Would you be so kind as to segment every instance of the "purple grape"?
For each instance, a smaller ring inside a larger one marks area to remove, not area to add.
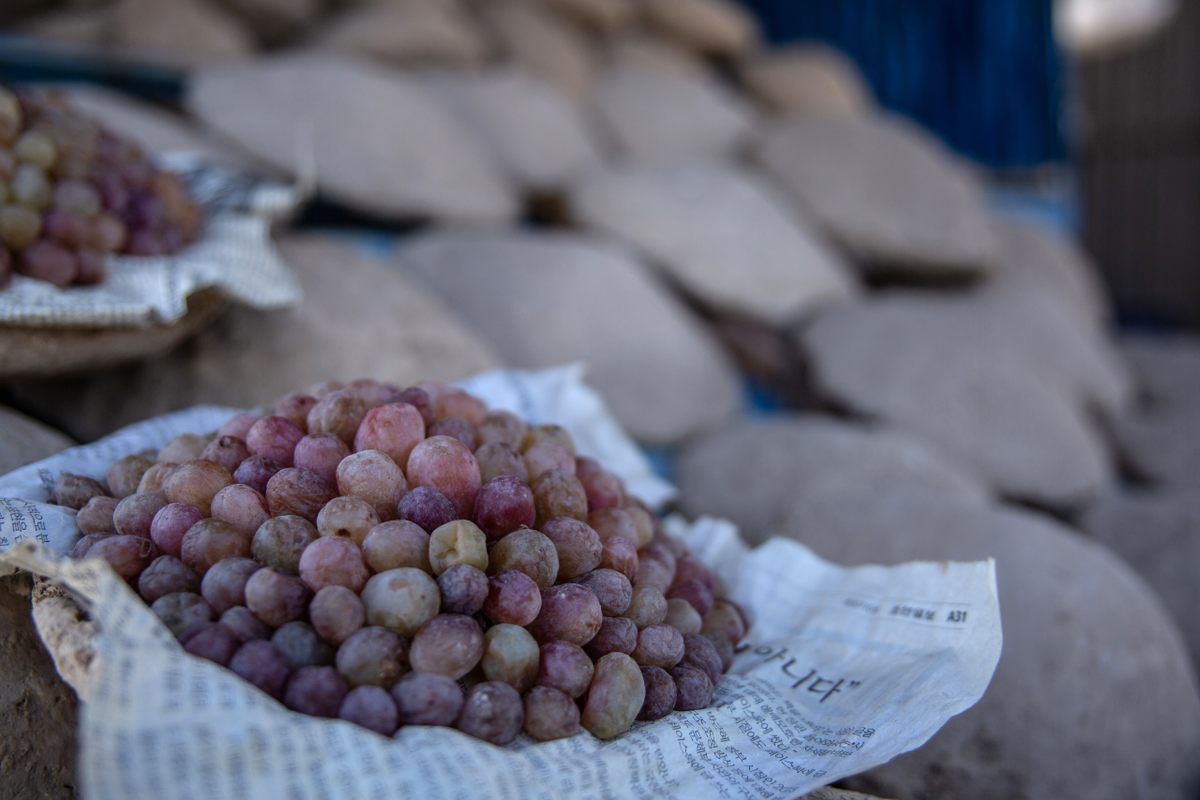
[[[645,699],[637,719],[644,721],[654,721],[662,718],[674,710],[677,699],[677,691],[675,681],[667,671],[659,667],[653,666],[642,666],[641,671],[645,688]]]
[[[333,486],[311,471],[295,468],[284,468],[272,476],[267,484],[265,493],[270,514],[274,516],[289,514],[299,516],[313,523],[319,512],[329,500],[336,496]]]
[[[357,594],[344,586],[332,585],[323,588],[316,593],[309,606],[309,618],[314,630],[325,640],[335,645],[339,645],[365,624],[365,607]]]
[[[71,251],[58,243],[43,239],[33,243],[22,251],[17,262],[17,271],[22,275],[49,283],[59,288],[64,288],[74,282],[78,273],[78,265],[75,257]]]
[[[602,541],[601,566],[618,571],[625,575],[634,585],[637,581],[638,557],[636,546],[631,540],[621,536],[612,536]]]
[[[282,699],[291,671],[284,655],[270,642],[263,640],[253,640],[243,643],[229,661],[228,668],[259,689],[277,699]]]
[[[444,436],[434,436],[418,443],[413,449],[408,459],[405,473],[413,486],[425,486],[436,489],[454,504],[457,518],[469,518],[473,509],[476,495],[481,487],[481,479],[479,467],[471,450],[456,439]]]
[[[311,471],[333,486],[337,480],[337,469],[342,460],[352,453],[347,444],[333,433],[321,433],[304,436],[295,446],[293,458],[294,466]]]
[[[482,609],[489,592],[489,582],[485,573],[478,568],[465,564],[458,564],[449,568],[438,577],[437,582],[441,596],[441,609],[443,613],[473,615]]]
[[[323,640],[308,623],[301,621],[293,621],[280,626],[271,637],[271,641],[285,656],[293,669],[304,667],[333,665],[336,650]]]
[[[132,581],[159,555],[158,549],[149,538],[129,535],[115,535],[95,542],[87,551],[87,557],[103,559],[123,580]]]
[[[690,603],[703,618],[707,616],[713,605],[714,600],[712,592],[702,581],[695,579],[688,579],[681,582],[677,580],[673,587],[667,593],[667,597],[682,599]]]
[[[514,688],[505,683],[487,681],[473,686],[467,694],[456,724],[459,730],[473,737],[499,745],[508,744],[518,736],[522,729],[524,714],[524,707],[520,696]]]
[[[251,558],[233,557],[224,559],[213,565],[205,574],[200,584],[200,592],[217,614],[222,614],[232,607],[245,605],[245,592],[246,584],[252,574],[260,569],[261,565]]]
[[[384,736],[391,736],[396,730],[399,724],[399,716],[395,702],[387,690],[376,686],[360,686],[351,690],[344,698],[338,712],[339,717]]]
[[[552,687],[564,692],[573,698],[577,698],[587,691],[592,679],[594,670],[593,662],[580,646],[563,641],[555,641],[542,644],[540,648],[539,673],[536,681],[537,685]]]
[[[256,639],[267,639],[271,634],[271,630],[248,610],[243,606],[238,606],[229,609],[221,615],[219,620],[221,624],[233,632],[240,643]]]
[[[509,476],[502,476],[484,483],[476,496],[473,518],[478,526],[488,535],[489,544],[522,527],[529,527],[534,524],[536,516],[533,492],[522,480]]]
[[[443,675],[412,672],[403,677],[393,685],[390,692],[397,708],[400,725],[452,726],[459,715],[464,703],[464,693],[457,682]]]
[[[443,674],[454,679],[461,678],[478,664],[483,654],[484,637],[478,623],[470,617],[458,614],[439,614],[422,626],[413,638],[409,650],[409,660],[413,671]]]
[[[279,627],[288,622],[299,619],[305,614],[311,593],[299,578],[265,567],[254,572],[245,584],[245,605],[261,620],[272,627]]]
[[[405,494],[399,502],[397,511],[400,519],[412,521],[428,533],[457,518],[454,504],[442,493],[430,487],[418,486]]]
[[[242,643],[234,631],[219,623],[204,623],[185,631],[179,638],[179,642],[187,652],[192,655],[212,661],[223,666],[227,665]]]
[[[187,592],[180,592],[164,595],[152,603],[151,609],[176,637],[181,635],[193,627],[213,620],[214,614],[213,610],[199,594]]]
[[[714,642],[706,636],[697,634],[684,634],[682,638],[684,645],[682,664],[703,670],[714,686],[719,682],[721,676],[726,668]]]
[[[363,590],[369,576],[360,548],[352,540],[335,537],[321,537],[310,544],[302,553],[299,564],[300,579],[314,592],[331,585],[341,585],[357,593]]]
[[[624,500],[624,490],[619,478],[603,469],[595,459],[581,456],[575,459],[576,468],[575,473],[585,491],[589,510],[593,512],[602,509],[620,507]]]
[[[348,686],[340,674],[332,666],[306,665],[295,669],[289,678],[283,700],[288,709],[316,717],[333,718],[338,716],[340,707],[348,692]]]
[[[524,697],[524,731],[531,737],[540,741],[548,741],[572,736],[580,730],[580,711],[573,699],[559,690],[539,685],[530,690]]]
[[[119,502],[113,513],[113,524],[118,534],[149,538],[152,521],[159,510],[167,504],[166,496],[160,491],[143,494],[133,494],[126,497]]]
[[[489,581],[489,591],[482,610],[493,623],[507,623],[522,626],[530,625],[537,618],[542,606],[542,594],[534,580],[524,573],[513,570],[507,570],[494,575]]]
[[[709,640],[720,658],[723,672],[728,671],[733,664],[735,653],[734,647],[727,637],[720,633],[703,633],[700,635]]]
[[[675,709],[681,711],[696,710],[706,708],[712,703],[714,691],[714,684],[703,670],[689,665],[679,665],[669,671],[676,684],[677,696]]]
[[[147,604],[151,604],[164,595],[180,592],[196,592],[201,584],[195,573],[176,557],[165,555],[161,555],[149,564],[140,574],[137,586],[139,594]]]
[[[597,533],[585,523],[569,517],[560,517],[548,521],[541,528],[542,533],[553,542],[558,555],[559,567],[557,578],[559,582],[568,581],[595,570],[600,564],[602,553],[602,543]]]
[[[595,595],[585,587],[574,584],[562,584],[543,589],[541,609],[536,619],[528,626],[531,633],[541,642],[561,640],[583,645],[592,639],[600,629],[603,618],[599,602]]]
[[[261,456],[250,456],[241,462],[233,474],[233,479],[236,483],[246,485],[258,492],[265,495],[268,483],[273,476],[283,468],[279,465]]]
[[[685,646],[683,637],[678,630],[668,624],[659,624],[642,628],[637,634],[637,645],[632,654],[635,661],[644,666],[657,666],[665,669],[675,666],[684,656]]]
[[[637,646],[638,638],[638,629],[635,623],[624,617],[605,617],[598,632],[584,647],[588,655],[597,659],[611,652],[618,652],[626,654],[632,654]]]
[[[605,616],[619,616],[625,613],[632,599],[633,588],[624,575],[611,569],[599,568],[577,578],[574,582],[586,587],[596,595]]]

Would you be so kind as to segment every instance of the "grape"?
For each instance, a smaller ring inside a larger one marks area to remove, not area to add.
[[[335,380],[328,380],[314,384],[304,391],[319,400],[337,391],[344,390],[346,387],[343,382]]]
[[[635,588],[654,588],[665,594],[673,581],[673,572],[659,559],[643,556],[638,559],[636,570],[637,579],[635,583]]]
[[[277,400],[272,409],[273,415],[287,420],[300,431],[307,431],[307,416],[318,401],[316,397],[303,393],[291,393]]]
[[[262,567],[259,563],[250,558],[234,557],[224,559],[212,565],[204,575],[200,585],[200,592],[217,614],[222,614],[232,607],[246,605],[246,584],[251,576]]]
[[[458,417],[451,417],[434,422],[428,429],[428,436],[447,436],[456,439],[473,452],[478,442],[478,437],[475,428],[467,421]]]
[[[727,637],[719,633],[702,633],[701,635],[710,641],[721,660],[722,667],[722,671],[728,671],[731,667],[733,663],[735,652],[732,644]]]
[[[430,536],[429,551],[429,561],[434,575],[439,575],[452,566],[459,564],[465,564],[484,570],[489,566],[489,559],[485,534],[474,523],[464,519],[447,523],[434,530]]]
[[[87,477],[64,472],[60,474],[56,480],[53,490],[53,499],[56,504],[77,510],[81,509],[94,497],[109,496],[106,488],[96,480]]]
[[[268,567],[264,567],[254,572],[245,584],[245,606],[266,624],[276,628],[304,616],[311,594],[309,590],[299,579]]]
[[[196,507],[206,516],[210,514],[212,498],[223,488],[232,483],[232,476],[227,469],[211,461],[197,459],[181,463],[166,480],[163,487],[167,500],[173,503],[187,503]]]
[[[239,413],[231,417],[218,429],[217,436],[218,439],[227,436],[233,437],[240,440],[244,443],[250,427],[261,418],[259,415],[251,413]]]
[[[537,685],[555,688],[574,698],[581,696],[588,688],[592,680],[594,669],[593,662],[580,646],[564,641],[553,641],[541,645]]]
[[[28,163],[36,166],[43,170],[51,170],[58,158],[58,149],[53,139],[43,133],[36,131],[27,131],[18,137],[13,145],[12,152],[18,161]]]
[[[89,500],[78,512],[74,521],[82,534],[98,533],[108,533],[115,532],[113,517],[114,511],[119,501],[116,497],[96,496]]]
[[[129,495],[119,502],[113,513],[113,524],[118,534],[149,538],[152,521],[157,512],[167,504],[165,495],[161,492]]]
[[[507,535],[495,544],[488,556],[490,565],[492,571],[516,570],[529,576],[543,589],[553,585],[559,570],[558,556],[553,542],[539,531],[527,528],[523,528]]]
[[[554,442],[566,450],[574,460],[577,454],[574,442],[569,432],[561,426],[553,424],[546,424],[530,427],[522,444],[522,450],[526,450],[540,443],[547,442]]]
[[[423,422],[426,427],[430,426],[435,420],[433,409],[432,400],[427,392],[417,387],[410,387],[403,390],[394,398],[393,402],[405,403],[414,407],[421,414]]]
[[[390,694],[385,689],[374,686],[360,686],[351,690],[344,698],[338,712],[339,717],[384,736],[391,736],[396,730],[399,724],[399,717],[396,705]]]
[[[70,557],[77,560],[85,558],[91,547],[96,543],[102,540],[117,535],[114,533],[109,533],[94,533],[85,535],[79,538],[74,544],[70,553]]]
[[[716,685],[726,668],[720,655],[712,640],[703,635],[693,634],[685,634],[682,638],[684,645],[684,650],[681,663],[701,670],[709,677],[712,684]]]
[[[514,414],[506,411],[491,411],[484,416],[477,428],[478,439],[481,445],[493,442],[503,443],[514,449],[519,448],[528,430],[524,422]]]
[[[486,406],[478,399],[460,389],[450,388],[436,394],[432,399],[435,416],[437,420],[443,420],[454,417],[462,418],[474,426],[482,422],[486,414]]]
[[[184,433],[174,438],[161,449],[157,457],[158,463],[167,463],[182,464],[199,459],[208,443],[207,439],[196,434]]]
[[[406,520],[389,520],[373,527],[367,534],[362,543],[363,555],[368,566],[372,572],[380,572],[400,567],[412,567],[428,572],[432,571],[429,561],[429,535],[416,523]]]
[[[632,655],[639,664],[669,668],[677,664],[684,657],[684,642],[682,634],[672,626],[665,624],[645,626],[638,632],[637,645]]]
[[[231,484],[218,491],[211,501],[211,518],[222,520],[247,537],[252,537],[258,529],[269,517],[265,498],[253,488],[242,484]]]
[[[361,545],[369,531],[379,524],[380,520],[374,509],[367,501],[355,496],[344,496],[331,499],[318,514],[316,523],[319,534],[324,537],[344,538],[351,541],[356,545]]]
[[[533,686],[538,677],[541,653],[538,644],[525,628],[510,624],[497,624],[489,628],[484,638],[481,665],[486,680],[504,682],[523,692]]]
[[[87,222],[81,215],[67,211],[52,209],[46,212],[43,217],[43,235],[61,245],[69,251],[76,251],[81,248],[87,239],[89,231]]]
[[[586,653],[593,658],[599,658],[609,653],[616,652],[632,654],[637,646],[638,638],[638,629],[635,623],[626,617],[605,617],[598,632],[585,646]]]
[[[667,671],[659,667],[653,666],[641,666],[641,671],[645,688],[645,701],[636,719],[646,721],[652,721],[660,719],[670,713],[675,707],[677,699],[677,691],[675,681]]]
[[[162,555],[153,560],[139,575],[137,584],[138,592],[148,605],[165,595],[180,592],[196,592],[201,584],[195,573],[178,559],[169,555]]]
[[[650,544],[654,535],[654,519],[648,511],[636,505],[627,505],[622,511],[633,523],[636,533],[634,541],[639,549]]]
[[[32,164],[19,164],[9,182],[10,191],[14,199],[19,203],[36,211],[42,211],[48,206],[52,199],[52,189],[48,180],[42,169]],[[70,256],[69,251],[63,250],[66,255]],[[26,250],[36,247],[36,244]]]
[[[124,222],[111,214],[102,212],[93,217],[91,243],[99,251],[105,253],[114,253],[123,250],[128,241],[128,229]]]
[[[630,604],[624,615],[635,622],[639,629],[662,623],[666,619],[667,607],[667,601],[661,592],[655,589],[642,587],[634,590]]]
[[[337,670],[330,666],[314,665],[305,665],[295,669],[288,680],[283,699],[285,704],[289,709],[315,717],[334,718],[339,716],[339,710],[348,692],[348,686]]]
[[[270,642],[263,640],[252,640],[242,644],[229,661],[228,668],[259,689],[277,699],[282,699],[291,671],[284,655]]]
[[[274,516],[293,514],[313,522],[323,506],[336,495],[332,486],[315,473],[307,470],[295,468],[284,468],[273,475],[267,484],[265,493],[270,513]]]
[[[599,601],[589,589],[575,584],[564,584],[542,589],[542,604],[537,618],[528,626],[531,633],[541,642],[562,640],[582,645],[591,640],[599,630],[603,619]]]
[[[620,478],[603,469],[596,460],[588,457],[581,456],[575,459],[575,473],[585,490],[589,511],[620,507],[624,499],[624,491]]]
[[[272,630],[243,606],[237,606],[227,610],[219,619],[220,623],[233,632],[238,641],[243,643],[255,639],[267,639],[270,635]]]
[[[629,729],[644,704],[645,696],[645,687],[639,667],[631,657],[622,653],[611,653],[602,657],[596,662],[595,671],[581,716],[581,724],[598,739],[611,739]]]
[[[507,444],[499,442],[493,442],[482,445],[474,453],[481,472],[481,479],[485,482],[504,476],[514,477],[523,482],[528,479],[528,473],[522,458],[514,448]]]
[[[690,603],[702,617],[706,617],[712,608],[714,600],[711,590],[703,583],[696,579],[689,579],[681,582],[677,579],[675,583],[667,593],[668,597],[682,599]]]
[[[112,495],[117,498],[124,498],[136,492],[144,474],[153,464],[151,460],[140,454],[132,454],[119,459],[110,466],[106,473],[106,482]]]
[[[695,634],[700,633],[703,621],[691,604],[679,598],[670,598],[667,602],[667,614],[665,619],[666,623],[674,627],[682,634]]]
[[[90,250],[82,249],[75,254],[77,265],[76,284],[86,286],[94,285],[103,282],[106,272],[105,258],[100,254]]]
[[[241,462],[233,473],[233,480],[237,483],[246,485],[265,495],[268,482],[282,467],[267,459],[259,456],[250,456]]]
[[[318,475],[328,483],[333,484],[337,483],[337,469],[342,460],[352,453],[345,442],[332,433],[307,434],[294,447],[293,462],[296,467],[308,470]]]
[[[22,275],[49,283],[60,288],[65,287],[76,281],[78,273],[78,265],[74,255],[65,247],[49,240],[39,240],[25,249],[20,256],[16,270]]]
[[[293,621],[280,626],[271,637],[271,641],[284,655],[293,669],[305,667],[330,665],[334,663],[335,649],[320,638],[311,625],[302,621]]]
[[[569,517],[559,517],[544,523],[541,529],[542,533],[554,543],[559,562],[558,581],[567,581],[592,571],[599,566],[602,552],[602,545],[598,534],[587,524]]]
[[[361,398],[371,409],[389,403],[399,391],[395,385],[383,383],[371,378],[360,378],[351,381],[346,387],[346,389]]]
[[[321,537],[307,546],[300,557],[299,566],[299,575],[304,584],[315,592],[327,586],[338,585],[343,586],[357,593],[363,590],[369,576],[360,548],[350,539],[334,537]]]
[[[444,613],[474,615],[481,610],[489,592],[489,582],[485,572],[475,567],[464,564],[458,564],[450,567],[438,577],[437,582],[441,596],[441,609]]]
[[[150,539],[141,536],[125,535],[115,535],[94,543],[87,553],[88,558],[99,558],[105,560],[120,577],[126,580],[134,580],[159,554],[157,548]]]
[[[454,679],[461,678],[477,665],[483,655],[484,637],[478,623],[470,617],[458,614],[439,614],[422,626],[413,638],[409,650],[409,659],[412,670],[446,675]]]
[[[489,591],[483,607],[484,614],[494,623],[506,623],[523,626],[532,623],[537,617],[541,609],[542,595],[535,581],[524,573],[508,569],[497,574],[489,580]]]
[[[335,645],[339,645],[365,624],[365,607],[357,594],[344,586],[331,585],[318,590],[309,605],[309,619],[312,626],[320,637]]]
[[[399,720],[402,725],[451,726],[458,717],[464,702],[463,691],[455,681],[443,675],[413,672],[404,676],[391,687],[391,694],[397,708]]]
[[[182,539],[180,558],[201,577],[214,565],[225,558],[250,556],[250,540],[227,523],[212,519],[203,519],[191,527]]]
[[[258,420],[248,431],[245,443],[251,454],[261,456],[285,467],[290,467],[294,464],[293,456],[296,445],[305,435],[303,431],[285,417],[277,416],[267,416]]]
[[[158,462],[149,468],[143,475],[137,489],[137,493],[146,493],[154,491],[162,491],[166,481],[174,472],[177,468],[178,464]]]
[[[715,579],[711,572],[697,559],[688,553],[676,558],[676,573],[674,583],[678,584],[689,581],[697,581],[710,591],[715,590]]]
[[[520,695],[514,688],[505,683],[488,681],[473,686],[467,694],[456,724],[457,728],[470,736],[499,745],[508,744],[519,735],[523,722],[524,710]]]
[[[534,495],[528,486],[520,479],[510,476],[502,476],[484,483],[476,496],[473,518],[491,542],[519,528],[532,526],[535,521]]]
[[[638,573],[638,558],[636,546],[632,541],[621,536],[612,536],[602,541],[601,566],[618,571],[625,575],[632,583],[636,584]]]
[[[586,587],[596,595],[605,616],[621,616],[628,608],[632,598],[633,587],[624,575],[611,569],[601,568],[575,579],[575,582]]]
[[[444,436],[434,436],[422,441],[414,447],[407,462],[406,473],[413,486],[425,486],[436,489],[454,504],[457,516],[463,518],[469,517],[473,508],[476,495],[481,485],[480,470],[471,451],[456,439]]]
[[[587,519],[588,524],[595,530],[602,541],[614,536],[620,536],[627,539],[636,545],[638,540],[638,532],[631,518],[623,509],[609,508],[591,512]]]
[[[587,500],[582,486],[574,476],[567,472],[559,470],[551,470],[538,477],[532,484],[537,514],[537,524],[541,525],[555,517],[569,517],[581,520],[587,520]]]
[[[714,693],[714,685],[707,674],[700,669],[686,665],[680,665],[670,670],[670,674],[676,683],[677,696],[675,709],[681,711],[696,710],[706,708],[711,705]]]
[[[237,437],[226,435],[218,437],[208,444],[202,452],[200,458],[219,464],[231,473],[234,473],[243,461],[250,456],[250,452],[245,442]]]
[[[566,449],[556,442],[547,440],[539,442],[524,450],[523,459],[529,479],[532,483],[544,474],[553,470],[557,470],[569,474],[574,474],[575,464],[573,457]]]
[[[177,557],[181,555],[182,540],[189,529],[203,518],[203,514],[195,507],[185,503],[169,503],[158,510],[151,521],[150,530],[150,538],[162,553]]]
[[[371,504],[380,520],[395,519],[397,507],[408,486],[404,473],[392,458],[379,450],[364,450],[345,457],[336,468],[337,486],[341,494],[356,496]]]
[[[336,653],[337,669],[351,686],[371,685],[389,688],[409,669],[407,644],[404,638],[382,627],[370,626],[359,629],[343,641]]]
[[[580,712],[578,707],[570,697],[559,690],[543,686],[532,688],[524,697],[524,731],[531,737],[540,741],[548,741],[572,736],[580,730]]]
[[[414,447],[425,438],[425,423],[419,410],[408,403],[401,402],[379,405],[366,413],[353,438],[353,446],[356,451],[373,450],[385,453],[397,464],[406,464]]]
[[[726,600],[715,600],[710,611],[703,619],[702,631],[706,633],[720,633],[726,636],[732,644],[736,645],[743,637],[746,631],[746,624],[743,614],[737,606]]]
[[[397,507],[398,516],[403,520],[411,520],[427,532],[431,532],[441,526],[456,519],[456,510],[453,503],[440,492],[430,487],[416,487],[403,496]]]
[[[318,402],[309,412],[307,419],[307,430],[309,434],[332,432],[348,444],[352,444],[360,424],[368,410],[366,403],[354,393],[344,390],[338,390],[319,398]]]
[[[173,634],[178,637],[191,628],[204,623],[212,621],[214,614],[213,610],[199,594],[188,592],[179,592],[165,595],[159,598],[151,604],[151,609]]]
[[[318,534],[314,525],[306,519],[295,515],[286,514],[266,519],[255,533],[251,544],[253,557],[262,564],[280,571],[294,574],[298,574],[301,555],[308,545],[317,540]]]
[[[440,608],[440,594],[437,585],[427,573],[413,568],[397,568],[378,573],[370,578],[361,594],[361,598],[366,608],[368,624],[375,626],[382,626],[405,636],[413,636],[425,622],[437,615]]]
[[[212,661],[223,666],[229,663],[233,655],[242,644],[235,632],[219,623],[204,623],[186,631],[178,638],[185,651],[192,655]]]
[[[18,252],[30,246],[36,242],[41,232],[42,223],[40,215],[36,211],[21,205],[9,204],[0,206],[0,242],[13,251]]]

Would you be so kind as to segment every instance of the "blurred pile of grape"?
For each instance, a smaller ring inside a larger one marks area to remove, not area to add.
[[[202,215],[175,175],[156,168],[137,145],[118,136],[72,109],[66,101],[52,93],[16,92],[0,86],[0,287],[7,283],[13,272],[61,287],[98,284],[105,278],[105,258],[112,254],[155,256],[175,253],[197,236]]]
[[[569,433],[554,425],[528,425],[511,413],[491,410],[463,391],[432,382],[406,388],[363,379],[347,385],[330,382],[281,398],[267,415],[237,414],[212,436],[181,435],[158,451],[125,456],[111,465],[104,482],[64,472],[56,482],[55,502],[76,509],[82,537],[72,556],[102,558],[131,583],[190,653],[220,663],[298,712],[350,720],[386,736],[404,725],[444,725],[501,745],[523,731],[539,741],[567,737],[584,728],[604,740],[623,733],[633,722],[706,707],[748,624],[740,608],[717,596],[714,576],[594,459],[578,455]]]

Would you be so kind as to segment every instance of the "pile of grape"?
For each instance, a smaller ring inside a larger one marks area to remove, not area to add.
[[[386,736],[405,725],[446,725],[499,745],[512,741],[522,730],[537,741],[567,737],[584,728],[604,740],[619,735],[636,721],[707,707],[748,623],[735,603],[714,597],[715,578],[680,542],[662,532],[656,517],[593,459],[577,455],[569,433],[557,426],[529,426],[511,413],[490,410],[466,392],[433,382],[405,388],[362,379],[349,384],[325,383],[280,399],[268,415],[238,414],[211,436],[181,435],[158,451],[126,456],[110,466],[104,482],[64,472],[55,483],[56,503],[77,509],[81,537],[72,556],[103,558],[135,588],[190,653],[219,662],[297,712],[349,720]]]
[[[202,215],[176,176],[156,168],[136,145],[117,136],[72,109],[61,97],[52,93],[15,92],[0,86],[0,288],[7,283],[12,271],[62,287],[97,284],[104,279],[106,255],[160,256],[175,253],[197,236]]]

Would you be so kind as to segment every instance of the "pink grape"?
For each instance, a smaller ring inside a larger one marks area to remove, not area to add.
[[[654,588],[666,594],[673,580],[673,571],[660,560],[643,555],[638,559],[636,571],[637,579],[634,587],[639,588],[643,587]]]
[[[557,579],[561,582],[573,579],[592,571],[599,566],[602,553],[602,544],[597,532],[584,522],[568,517],[560,517],[549,520],[541,526],[542,533],[553,542],[558,556],[559,568]]]
[[[223,521],[211,519],[203,519],[191,527],[184,536],[181,545],[181,560],[202,577],[214,565],[225,558],[238,557],[247,557],[251,555],[250,539]]]
[[[520,696],[514,688],[505,683],[489,681],[477,684],[468,691],[456,724],[459,730],[473,737],[499,745],[508,744],[518,736],[522,729],[524,712],[523,704]]]
[[[581,456],[575,459],[575,473],[585,490],[589,511],[620,507],[624,499],[624,492],[620,479],[611,473],[604,470],[596,460],[588,457]]]
[[[464,702],[464,694],[458,683],[444,675],[412,672],[404,676],[391,687],[391,695],[396,704],[400,723],[407,725],[451,726],[458,717]]]
[[[734,647],[727,637],[719,633],[701,633],[702,636],[710,641],[721,660],[722,666],[722,671],[728,671],[731,667],[733,663],[735,654]]]
[[[682,663],[703,670],[715,686],[726,667],[712,639],[703,635],[691,634],[684,634],[682,638],[684,645],[684,652],[682,658]]]
[[[328,585],[317,591],[309,605],[309,618],[314,630],[325,640],[335,645],[339,645],[346,639],[365,624],[365,607],[356,593],[342,585]]]
[[[539,741],[547,741],[570,737],[580,730],[580,710],[573,700],[567,695],[559,690],[539,685],[530,690],[524,697],[524,730],[530,737]]]
[[[307,546],[300,557],[299,566],[299,575],[304,584],[315,593],[326,586],[339,585],[357,593],[363,590],[369,576],[360,548],[350,539],[335,537],[321,537]]]
[[[541,642],[560,640],[583,645],[592,639],[600,629],[603,617],[598,599],[589,589],[575,584],[560,584],[542,590],[542,604],[537,618],[528,626],[531,633]]]
[[[434,422],[428,429],[428,436],[448,436],[456,439],[473,452],[478,442],[478,437],[475,428],[467,421],[458,417],[451,417]]]
[[[287,514],[293,514],[313,522],[323,506],[335,496],[334,488],[317,474],[307,470],[294,468],[284,468],[278,472],[268,481],[265,494],[271,516],[277,516]]]
[[[152,522],[157,512],[167,505],[167,498],[163,492],[152,492],[143,494],[132,494],[121,500],[116,507],[113,514],[113,523],[118,534],[149,538]]]
[[[224,521],[247,537],[252,537],[259,527],[269,518],[266,499],[256,490],[243,484],[231,484],[218,491],[211,500],[211,512],[212,518]]]
[[[564,641],[553,641],[541,645],[537,685],[551,687],[562,691],[572,698],[577,698],[587,691],[593,677],[594,667],[592,660],[580,646]]]
[[[479,447],[475,452],[475,456],[480,469],[482,481],[487,482],[503,476],[513,477],[523,482],[527,481],[528,473],[523,459],[514,447],[502,442],[490,442]]]
[[[484,483],[476,496],[473,517],[474,521],[487,534],[490,544],[519,528],[533,526],[536,516],[533,491],[522,481],[512,476],[502,476]]]
[[[311,594],[309,590],[299,579],[268,567],[264,567],[254,572],[245,584],[245,605],[263,622],[273,627],[279,627],[288,622],[302,618],[306,610]]]
[[[489,591],[482,610],[493,623],[508,623],[521,626],[530,625],[537,617],[542,607],[542,595],[536,582],[526,574],[515,570],[507,570],[494,575],[489,582]]]
[[[171,503],[159,509],[152,519],[150,529],[150,538],[163,554],[180,557],[182,540],[189,529],[204,517],[196,507],[183,503]]]
[[[233,479],[235,483],[246,485],[265,495],[268,481],[283,468],[268,459],[258,456],[250,456],[241,462],[233,474]]]
[[[162,555],[153,560],[139,575],[137,586],[139,594],[148,605],[165,595],[178,592],[196,592],[201,585],[195,573],[177,558],[169,555]]]
[[[454,679],[460,679],[478,664],[483,654],[484,637],[478,623],[470,617],[458,614],[440,614],[423,625],[413,638],[409,650],[409,660],[413,671],[443,674]]]
[[[316,397],[303,393],[292,393],[278,399],[272,408],[274,416],[281,417],[289,421],[299,430],[307,432],[307,418],[309,413],[318,401]]]
[[[297,444],[305,435],[303,431],[286,418],[279,416],[266,416],[257,421],[247,433],[246,444],[251,454],[264,457],[285,467],[291,467],[294,462],[294,451]]]
[[[228,436],[241,440],[244,444],[248,432],[252,425],[260,419],[259,415],[251,413],[238,413],[228,419],[217,431],[217,439]]]
[[[218,437],[208,444],[202,452],[200,458],[219,464],[233,474],[243,461],[251,455],[243,439],[227,435]]]
[[[474,426],[482,422],[487,411],[486,406],[477,398],[460,389],[451,388],[437,394],[432,398],[435,416],[438,421],[454,417],[462,418]]]
[[[534,482],[546,473],[555,470],[573,475],[575,470],[575,463],[571,454],[557,442],[547,440],[538,442],[524,450],[523,459],[530,482]]]
[[[338,465],[351,453],[349,446],[334,434],[330,433],[308,434],[297,442],[293,454],[293,462],[296,467],[308,470],[318,475],[328,483],[335,484]]]
[[[353,392],[338,390],[321,397],[318,402],[310,411],[307,418],[307,430],[309,434],[329,432],[333,433],[347,443],[352,445],[359,427],[368,410],[367,404]]]
[[[445,571],[436,579],[441,595],[441,609],[443,613],[473,615],[482,609],[489,592],[489,582],[485,573],[478,568],[465,564],[456,564]]]
[[[231,607],[245,605],[246,599],[245,593],[246,585],[251,575],[260,569],[262,565],[250,558],[235,557],[224,559],[213,565],[205,574],[200,584],[200,592],[217,614],[222,614]]]
[[[375,525],[367,534],[362,543],[362,549],[365,561],[372,572],[380,572],[400,567],[411,567],[432,572],[429,560],[429,546],[430,536],[416,523],[406,520],[390,520]]]
[[[400,402],[376,406],[366,413],[353,438],[353,447],[355,451],[374,450],[385,453],[397,464],[403,465],[407,463],[412,451],[426,436],[425,423],[419,410],[408,403]]]
[[[621,572],[633,583],[637,583],[638,558],[636,546],[632,541],[621,536],[612,536],[602,541],[601,566]]]
[[[654,518],[649,512],[637,505],[626,505],[622,510],[627,517],[632,521],[635,529],[635,536],[634,541],[639,549],[650,544],[654,535]]]
[[[702,631],[706,633],[711,632],[724,634],[734,646],[744,637],[746,630],[746,621],[740,609],[730,601],[718,599],[714,601],[708,614],[703,617]]]
[[[607,616],[621,616],[628,608],[632,598],[633,587],[624,575],[611,569],[600,568],[581,576],[573,581],[590,589],[600,602],[603,613]]]
[[[379,450],[363,450],[345,457],[336,468],[336,479],[339,492],[343,495],[356,496],[371,504],[380,520],[395,519],[397,507],[408,487],[404,473],[392,458]]]
[[[684,639],[678,630],[668,624],[659,624],[642,628],[638,633],[637,645],[632,654],[638,664],[666,668],[674,667],[684,656]]]
[[[472,452],[456,439],[444,436],[435,436],[422,441],[414,447],[408,459],[405,472],[413,486],[427,486],[438,490],[454,504],[457,515],[461,518],[468,518],[472,512],[476,495],[481,486],[480,470]]]
[[[88,551],[87,556],[91,558],[99,558],[105,560],[120,577],[126,580],[134,580],[159,554],[157,548],[150,539],[141,536],[123,535],[115,535],[96,542]]]
[[[88,552],[94,544],[102,540],[117,535],[113,533],[92,533],[80,537],[74,544],[70,553],[70,557],[77,560],[85,558]]]
[[[677,580],[667,593],[668,597],[682,599],[690,603],[702,617],[706,617],[712,608],[714,600],[711,590],[702,582],[696,579],[689,579],[681,582]]]

